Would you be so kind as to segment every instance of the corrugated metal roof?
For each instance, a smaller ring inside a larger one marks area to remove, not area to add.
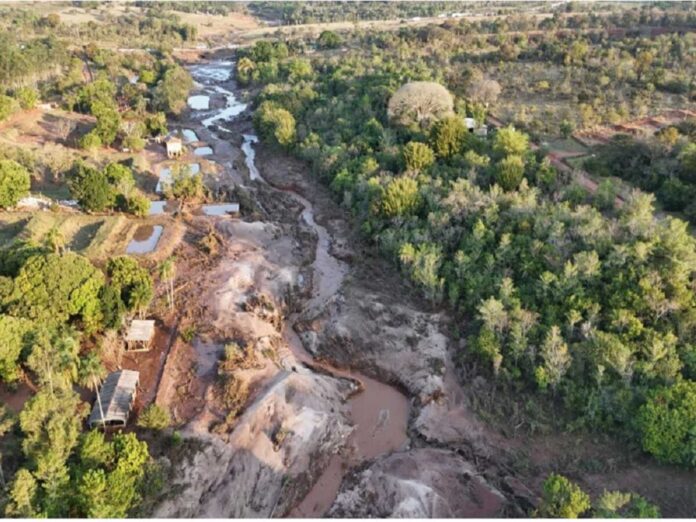
[[[126,333],[125,340],[128,341],[138,341],[145,342],[150,341],[154,333],[155,324],[155,320],[133,320],[130,325]]]
[[[101,402],[104,415],[104,423],[119,421],[125,425],[132,403],[133,398],[139,381],[139,372],[130,370],[121,370],[109,374],[101,388],[100,393]],[[95,401],[89,420],[90,426],[102,423],[98,401]]]

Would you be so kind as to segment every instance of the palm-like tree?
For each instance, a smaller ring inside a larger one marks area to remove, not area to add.
[[[167,296],[169,305],[171,311],[174,307],[174,281],[176,277],[176,272],[175,257],[170,257],[161,263],[159,270],[159,277],[166,285]]]
[[[45,242],[47,247],[57,254],[62,254],[65,248],[65,239],[63,235],[57,227],[53,226],[48,232],[45,238]]]
[[[7,407],[3,404],[0,404],[0,438],[2,438],[13,426],[15,422]],[[4,487],[6,484],[5,478],[2,466],[2,454],[0,451],[0,487]]]
[[[240,76],[243,80],[249,80],[250,75],[255,68],[256,67],[253,61],[246,57],[242,57],[239,61],[237,65],[237,71]]]
[[[82,359],[80,371],[80,384],[96,392],[97,402],[99,407],[101,424],[104,425],[104,414],[99,389],[105,377],[107,372],[98,356],[92,352]]]

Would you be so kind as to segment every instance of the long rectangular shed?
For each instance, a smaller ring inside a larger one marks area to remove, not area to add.
[[[100,392],[101,406],[100,411],[99,400],[95,401],[89,420],[90,428],[98,425],[113,426],[125,426],[131,409],[136,396],[136,392],[139,381],[139,372],[131,370],[120,370],[115,372],[110,373],[103,384]]]

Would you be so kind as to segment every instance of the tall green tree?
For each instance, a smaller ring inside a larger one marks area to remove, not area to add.
[[[90,352],[87,356],[81,359],[79,373],[79,383],[89,389],[96,393],[98,407],[100,414],[100,418],[103,425],[104,414],[100,391],[101,385],[107,374],[106,370],[96,352]]]
[[[98,327],[101,317],[99,295],[104,282],[104,276],[88,259],[72,252],[68,252],[63,255],[51,254],[34,255],[25,262],[14,282],[12,293],[6,298],[5,305],[10,314],[17,317],[24,317],[48,324],[59,324],[78,318],[88,329]]]
[[[4,208],[11,207],[17,204],[19,200],[29,194],[30,186],[31,182],[29,173],[26,168],[15,161],[6,159],[0,159],[0,208]]]

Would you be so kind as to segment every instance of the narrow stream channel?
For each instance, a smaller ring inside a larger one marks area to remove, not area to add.
[[[361,390],[349,399],[350,416],[355,428],[348,441],[348,448],[354,449],[332,457],[328,466],[302,501],[288,514],[292,517],[321,517],[332,505],[344,476],[350,468],[367,459],[371,459],[404,447],[407,441],[407,428],[409,405],[408,398],[394,388],[359,373],[348,370],[343,370],[324,364],[320,366],[335,376],[348,378],[361,383]],[[313,263],[312,296],[307,306],[320,307],[338,292],[349,269],[348,265],[330,254],[331,237],[326,228],[316,223],[313,204],[294,191],[278,189],[267,183],[261,175],[255,163],[255,151],[253,145],[259,141],[255,135],[243,135],[242,149],[251,180],[265,184],[273,190],[290,195],[304,207],[300,217],[317,235],[315,258]],[[230,80],[234,62],[215,61],[189,67],[194,80],[202,84],[202,94],[224,94],[226,99],[226,106],[217,112],[204,111],[206,117],[200,123],[210,128],[238,115],[246,108],[246,104],[241,103],[236,93],[215,84]],[[309,365],[318,365],[304,347],[294,328],[297,317],[291,315],[285,323],[283,337],[296,359]],[[219,149],[216,143],[210,143],[214,151]],[[212,141],[221,140],[214,132]]]

